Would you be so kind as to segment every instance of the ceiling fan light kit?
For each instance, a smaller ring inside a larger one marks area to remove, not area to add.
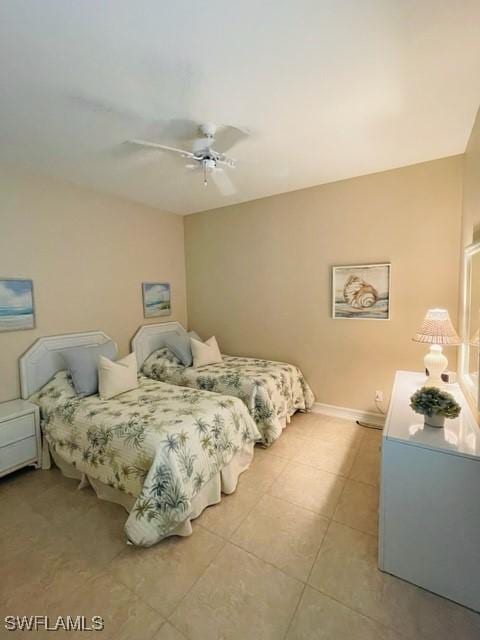
[[[236,166],[235,161],[224,154],[235,144],[250,135],[245,131],[231,126],[224,126],[220,128],[211,123],[196,125],[198,136],[193,141],[191,150],[184,149],[140,139],[132,139],[127,142],[146,148],[155,149],[174,153],[190,161],[184,166],[189,169],[200,168],[203,174],[203,185],[208,186],[209,175],[223,195],[230,195],[237,191],[229,176],[223,170],[223,166],[233,170]],[[220,151],[214,148],[214,144],[222,150]]]
[[[212,172],[216,169],[217,165],[215,160],[210,158],[206,158],[202,160],[203,171],[204,177],[204,186],[208,186],[208,173]]]

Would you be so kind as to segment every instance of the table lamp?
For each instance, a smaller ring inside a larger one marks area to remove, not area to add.
[[[430,350],[426,355],[424,359],[424,364],[429,373],[429,377],[425,385],[439,387],[444,386],[441,376],[447,367],[448,361],[442,351],[443,345],[450,346],[459,345],[461,342],[452,324],[447,310],[435,308],[428,310],[421,326],[413,340],[417,342],[426,343],[430,344]]]

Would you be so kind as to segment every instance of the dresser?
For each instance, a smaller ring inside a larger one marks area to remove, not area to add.
[[[41,455],[41,432],[38,406],[25,400],[18,399],[0,404],[0,477],[24,466],[30,466],[40,467]]]
[[[423,427],[423,417],[409,408],[410,396],[425,383],[425,375],[398,370],[395,379],[391,401],[382,438],[380,507],[379,520],[379,566],[382,570],[476,610],[480,610],[480,433],[479,428],[458,385],[446,385],[445,390],[451,393],[462,406],[461,416],[453,420],[446,420],[444,428]]]

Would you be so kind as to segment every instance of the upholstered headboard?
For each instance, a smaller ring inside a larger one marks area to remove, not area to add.
[[[140,369],[145,361],[151,353],[165,345],[165,338],[167,334],[186,335],[186,330],[179,322],[175,321],[161,323],[144,325],[138,329],[131,342],[131,348],[135,353],[137,358],[138,368]]]
[[[56,372],[65,368],[65,364],[60,352],[79,346],[93,346],[102,344],[112,339],[108,335],[100,331],[86,332],[62,335],[51,336],[39,338],[21,357],[19,361],[21,389],[22,398],[27,398],[47,383]]]

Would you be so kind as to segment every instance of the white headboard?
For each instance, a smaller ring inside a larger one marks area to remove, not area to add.
[[[135,353],[137,358],[138,368],[140,369],[145,361],[151,353],[165,345],[164,339],[167,334],[187,335],[187,333],[184,327],[177,321],[172,321],[156,324],[150,324],[141,326],[137,331],[131,342],[131,348]]]
[[[74,347],[99,345],[111,340],[108,335],[100,331],[86,332],[62,335],[51,336],[39,338],[21,357],[19,361],[21,389],[22,398],[26,399],[49,381],[56,372],[65,368],[65,364],[60,352]]]

